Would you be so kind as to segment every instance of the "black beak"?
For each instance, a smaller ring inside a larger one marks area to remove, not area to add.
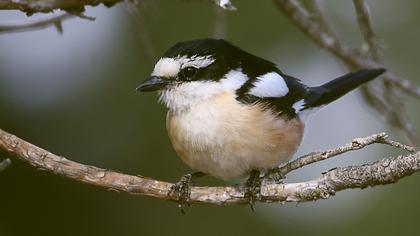
[[[138,92],[155,91],[164,88],[168,83],[167,81],[157,76],[152,76],[147,79],[143,81],[140,85],[136,87],[136,91]]]

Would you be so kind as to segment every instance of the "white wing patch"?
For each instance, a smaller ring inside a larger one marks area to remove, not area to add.
[[[220,81],[220,82],[225,90],[236,90],[240,88],[248,79],[248,77],[240,70],[230,70]]]
[[[254,84],[254,86],[249,92],[249,94],[259,97],[282,97],[286,95],[289,91],[289,89],[284,79],[278,73],[274,72],[270,72],[258,77],[257,76],[257,80]]]

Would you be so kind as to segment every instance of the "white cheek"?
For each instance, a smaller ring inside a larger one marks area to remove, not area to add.
[[[225,75],[220,81],[198,81],[186,82],[169,89],[160,92],[160,101],[173,111],[179,111],[187,109],[211,98],[214,96],[227,91],[234,91],[240,88],[248,79],[246,75],[239,70],[232,70]]]
[[[160,94],[160,101],[164,103],[168,108],[174,111],[179,111],[187,109],[192,106],[205,100],[223,91],[223,88],[220,83],[214,82],[201,82],[195,81],[193,82],[189,82],[178,85],[176,87],[161,91]]]
[[[254,87],[250,90],[249,94],[259,97],[282,97],[286,95],[289,91],[289,89],[283,78],[277,73],[275,72],[271,72],[258,77],[257,76],[257,80],[254,84]]]

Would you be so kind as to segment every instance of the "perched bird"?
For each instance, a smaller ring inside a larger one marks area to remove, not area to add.
[[[314,87],[305,86],[300,80],[281,72],[274,63],[251,54],[222,39],[199,39],[176,44],[167,50],[156,64],[150,77],[137,87],[136,91],[158,91],[160,100],[168,109],[166,124],[169,137],[176,152],[188,166],[203,173],[225,180],[235,179],[254,173],[252,178],[258,177],[258,171],[264,171],[276,167],[290,159],[300,145],[304,130],[305,117],[319,108],[332,102],[350,91],[382,74],[385,70],[381,68],[375,69],[366,69],[344,75],[320,86]]]

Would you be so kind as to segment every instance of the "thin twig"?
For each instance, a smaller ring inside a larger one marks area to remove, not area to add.
[[[330,35],[334,38],[336,39],[338,38],[337,35],[336,31],[330,22],[330,19],[327,18],[323,5],[323,0],[311,0],[310,3],[316,15],[318,22],[325,32]]]
[[[222,39],[226,37],[226,14],[222,9],[218,8],[215,7],[213,11],[214,12],[213,23],[213,33],[212,31],[213,38]]]
[[[47,18],[39,19],[31,21],[28,21],[16,23],[17,22],[11,23],[4,23],[0,24],[0,34],[3,33],[21,32],[26,31],[41,29],[48,28],[46,27],[54,26],[61,35],[63,31],[62,25],[62,21],[68,19],[75,17],[75,16],[68,13],[64,13],[59,15]]]
[[[335,168],[325,173],[323,173],[321,177],[310,181],[292,184],[285,184],[283,189],[279,190],[283,197],[285,197],[285,201],[299,202],[304,201],[313,201],[319,199],[325,199],[336,194],[335,193],[342,190],[358,188],[362,189],[369,187],[388,184],[396,182],[404,176],[410,175],[420,170],[420,152],[417,153],[403,156],[392,157],[387,159],[383,159],[367,165],[342,167]],[[264,187],[262,190],[262,195],[264,192]],[[272,189],[268,190],[271,194]],[[280,198],[276,198],[272,200],[277,200]],[[294,191],[299,188],[298,192]]]
[[[417,149],[411,146],[400,143],[396,141],[390,140],[386,137],[377,140],[377,143],[380,143],[392,146],[398,148],[403,149],[409,152],[414,153],[416,150]]]
[[[413,133],[414,126],[403,111],[403,107],[401,103],[401,97],[393,87],[388,85],[390,81],[390,78],[383,80],[382,92],[383,99],[379,98],[372,90],[374,86],[372,83],[368,85],[365,94],[369,98],[377,101],[372,101],[374,105],[377,105],[376,109],[382,112],[389,121],[404,131],[411,144],[418,144],[420,140],[418,138],[414,131]],[[376,63],[383,64],[383,61],[380,54],[380,48],[379,43],[371,25],[369,10],[368,6],[364,0],[353,0],[360,30],[362,33],[368,53]],[[392,82],[398,80],[394,75]],[[388,108],[385,110],[382,108]]]
[[[278,9],[285,13],[299,29],[320,46],[326,49],[342,60],[346,64],[355,69],[358,68],[370,68],[382,67],[384,66],[363,57],[343,44],[335,37],[322,30],[320,26],[311,20],[310,15],[303,6],[301,6],[297,0],[273,0]],[[409,81],[398,78],[391,70],[387,69],[387,73],[383,76],[385,80],[388,80],[404,90],[420,98],[420,86],[414,85]]]
[[[306,9],[296,0],[273,0],[276,6],[288,17],[289,17],[296,26],[311,39],[323,48],[329,51],[337,57],[351,69],[370,68],[384,67],[382,64],[375,61],[356,51],[351,49],[335,37],[329,34],[323,30],[319,23],[313,21]],[[409,119],[405,116],[404,112],[400,111],[400,107],[397,108],[393,107],[393,103],[397,100],[393,91],[388,95],[384,90],[381,94],[386,94],[385,105],[383,106],[376,106],[376,104],[380,104],[380,101],[376,101],[377,97],[371,93],[370,89],[364,90],[366,97],[372,99],[371,103],[373,107],[386,117],[388,121],[392,121],[398,128],[402,130],[412,145],[413,144],[418,145],[419,141],[413,125]],[[392,77],[393,73],[389,72],[382,76],[385,80],[391,83],[394,83],[400,80],[396,77]],[[384,110],[380,108],[391,108]],[[392,104],[387,103],[392,102]]]
[[[338,191],[353,188],[364,188],[370,186],[393,183],[404,177],[420,171],[420,152],[381,160],[372,164],[359,166],[352,166],[341,168],[336,168],[325,173],[316,179],[304,182],[286,184],[265,182],[261,187],[261,194],[256,200],[261,202],[282,201],[291,201],[296,202],[311,201],[332,196]],[[169,194],[173,184],[140,176],[133,176],[82,164],[68,160],[38,147],[0,129],[0,149],[4,150],[24,161],[40,169],[82,182],[108,189],[149,196],[169,200],[177,200],[176,196]],[[376,67],[378,63],[355,53],[342,43],[334,36],[323,30],[319,25],[309,20],[309,14],[297,1],[277,0],[279,7],[290,14],[290,16],[306,34],[323,47],[329,50],[351,67]],[[232,204],[243,204],[248,202],[243,186],[230,186],[226,187],[192,187],[191,192],[191,203]],[[348,151],[358,149],[372,143],[383,143],[407,150],[414,151],[411,147],[386,139],[385,134],[379,134],[353,141],[351,147],[345,146],[325,152],[308,155],[296,160],[294,164],[286,168],[296,169],[317,161],[321,161],[338,154],[343,151]],[[99,0],[94,2],[88,1],[78,1],[82,4],[97,4],[104,1]],[[10,4],[9,0],[0,0],[0,8],[9,6],[4,4]],[[21,10],[35,11],[22,5],[21,7],[14,6]],[[27,0],[11,1],[17,4],[27,4]],[[34,6],[46,0],[32,0]],[[37,11],[48,11],[52,9],[47,7],[34,10]],[[57,3],[57,0],[50,0],[50,4]],[[70,0],[64,4],[73,4]],[[403,125],[410,124],[402,120]],[[116,1],[108,1],[113,4]],[[222,3],[227,1],[218,1]]]
[[[396,76],[393,72],[389,71],[387,74],[387,80],[393,83],[394,85],[402,90],[408,94],[413,96],[417,98],[420,98],[420,86],[418,86],[412,83],[411,81],[400,78]]]
[[[351,64],[353,67],[358,68],[362,59],[346,46],[341,44],[341,42],[321,29],[320,25],[311,20],[310,14],[307,11],[298,1],[294,0],[273,0],[278,9],[285,13],[299,29],[320,46],[326,49],[338,57],[346,59],[346,64]]]
[[[379,62],[377,63],[382,63],[382,60],[380,56],[379,44],[378,43],[377,37],[375,34],[371,25],[369,14],[369,10],[368,6],[364,0],[353,0],[354,6],[355,6],[358,24],[363,36],[364,36],[364,40],[366,44],[368,47],[368,51],[371,52],[374,61]]]
[[[0,162],[0,172],[4,170],[9,166],[10,166],[11,162],[12,161],[8,158],[5,159]]]
[[[330,170],[316,179],[299,183],[276,183],[264,181],[261,187],[261,193],[256,200],[261,202],[286,201],[298,202],[307,201],[312,201],[333,195],[338,191],[351,188],[362,188],[370,186],[393,183],[404,177],[412,174],[420,170],[420,152],[413,154],[381,160],[370,165],[354,166]],[[172,183],[160,181],[141,176],[132,176],[71,161],[40,148],[0,129],[0,149],[5,150],[17,158],[26,162],[39,169],[43,170],[78,181],[101,187],[106,189],[124,192],[131,194],[148,196],[166,200],[177,201],[177,196],[171,193]],[[248,203],[243,186],[214,187],[191,187],[190,203],[202,203],[222,205],[243,204]],[[356,142],[365,142],[360,140]]]
[[[415,152],[415,148],[395,141],[389,140],[387,135],[384,133],[376,134],[362,138],[358,138],[354,139],[351,143],[346,144],[337,148],[315,153],[308,154],[298,158],[274,170],[276,172],[283,176],[290,172],[313,163],[325,160],[330,158],[347,152],[352,151],[358,150],[372,144],[376,143],[385,144],[399,148],[403,149],[412,153]]]
[[[140,7],[134,2],[126,1],[124,5],[125,5],[125,9],[128,14],[129,15],[132,22],[133,26],[135,32],[142,49],[143,49],[145,53],[147,58],[150,62],[154,62],[157,58],[157,54],[153,45],[153,43],[147,31],[146,26],[146,25],[142,16],[139,11],[138,7]]]

